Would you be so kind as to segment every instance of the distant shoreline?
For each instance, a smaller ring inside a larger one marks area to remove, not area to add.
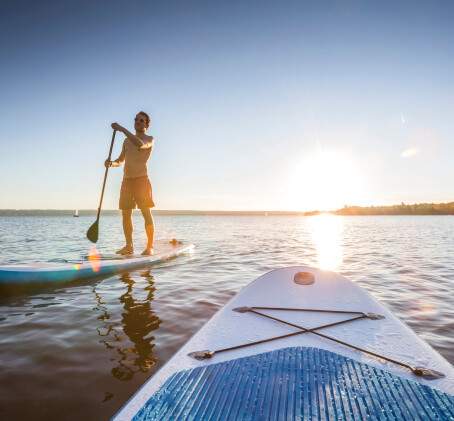
[[[347,215],[351,216],[360,215],[454,215],[454,202],[450,202],[448,203],[443,203],[435,204],[431,203],[409,204],[401,203],[400,205],[386,206],[373,206],[369,207],[349,206],[345,206],[341,209],[334,211],[328,212],[337,215]]]
[[[350,216],[377,215],[454,215],[454,201],[448,203],[432,204],[424,203],[408,205],[403,203],[399,205],[362,207],[358,206],[344,206],[344,208],[333,211],[312,211],[308,212],[288,211],[213,211],[191,210],[154,210],[153,215],[199,215],[203,216],[216,215],[252,215],[273,216],[277,215],[288,216],[312,216],[322,214],[328,214]],[[73,216],[76,210],[32,209],[0,209],[0,216]],[[96,216],[98,210],[90,209],[79,210],[79,216]],[[121,210],[102,210],[102,215],[121,215]]]

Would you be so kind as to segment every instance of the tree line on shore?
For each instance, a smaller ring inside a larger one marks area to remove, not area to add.
[[[369,207],[351,206],[344,206],[344,208],[330,212],[331,213],[337,215],[454,215],[454,202],[436,204],[432,203],[406,204],[402,202],[400,205],[386,206],[373,206]]]

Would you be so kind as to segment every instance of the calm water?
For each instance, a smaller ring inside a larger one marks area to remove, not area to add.
[[[328,216],[306,217],[277,216],[156,216],[157,239],[175,238],[196,244],[195,252],[152,268],[139,269],[123,274],[34,290],[2,292],[0,300],[0,411],[2,419],[20,420],[77,419],[107,419],[199,328],[231,297],[250,282],[267,271],[289,265],[312,265],[336,271],[349,277],[375,296],[451,362],[454,363],[454,216],[424,216],[352,217]],[[86,230],[94,221],[95,217],[0,217],[1,264],[48,260],[54,258],[77,258],[87,254],[91,245],[85,237]],[[98,251],[110,253],[123,243],[120,217],[106,216],[101,218]],[[135,246],[140,249],[145,238],[141,217],[135,216]]]

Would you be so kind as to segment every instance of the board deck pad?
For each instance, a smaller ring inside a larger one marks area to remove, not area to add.
[[[454,420],[454,397],[446,393],[330,351],[309,347],[290,347],[195,368],[175,373],[146,403],[133,419],[138,420],[178,420],[182,419],[201,420],[209,419],[232,420],[275,420],[279,419],[302,420]]]

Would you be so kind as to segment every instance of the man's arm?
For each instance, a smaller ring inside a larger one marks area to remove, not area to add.
[[[113,161],[110,161],[106,160],[105,163],[105,167],[120,167],[123,163],[125,160],[125,146],[123,142],[123,144],[122,151],[117,159]]]
[[[115,130],[120,131],[125,134],[126,137],[136,146],[141,149],[145,149],[150,148],[153,144],[153,140],[154,140],[152,136],[147,136],[147,140],[143,140],[138,137],[130,132],[125,128],[121,126],[117,123],[112,123],[111,127]]]

